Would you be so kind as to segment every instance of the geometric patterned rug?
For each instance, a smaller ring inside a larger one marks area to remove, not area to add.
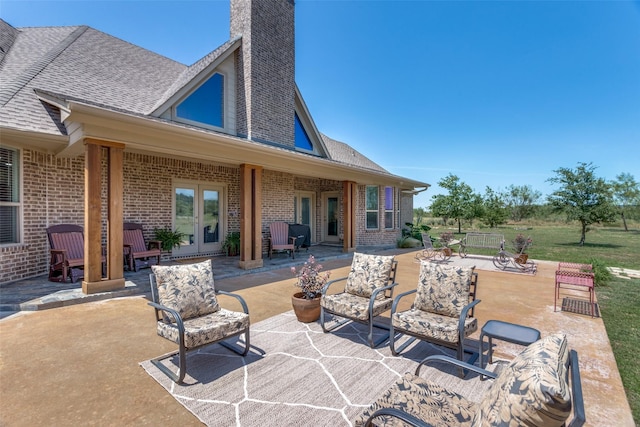
[[[183,385],[177,385],[148,361],[139,364],[172,396],[206,425],[246,427],[253,426],[352,426],[355,419],[393,383],[406,372],[414,372],[419,360],[427,356],[437,354],[453,355],[453,351],[417,340],[399,356],[393,356],[387,344],[372,350],[366,343],[367,331],[364,325],[351,322],[330,333],[323,333],[318,321],[308,324],[298,322],[294,313],[290,311],[251,325],[251,351],[243,358],[216,344],[187,354],[187,373]],[[459,381],[456,368],[451,372],[445,372],[444,365],[434,365],[421,370],[421,376],[431,379],[477,403],[492,381],[481,381],[471,374]],[[163,363],[175,370],[178,362],[174,356]],[[477,342],[471,341],[470,348],[477,348]]]
[[[562,306],[561,310],[567,312],[591,316],[592,314],[591,308],[591,304],[589,301],[565,297],[562,302]],[[597,303],[594,303],[594,317],[600,317],[599,307]]]

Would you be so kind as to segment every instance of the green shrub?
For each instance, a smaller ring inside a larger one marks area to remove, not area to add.
[[[605,263],[601,260],[597,258],[590,258],[588,263],[592,265],[594,274],[594,284],[597,286],[606,286],[613,279],[613,275]]]

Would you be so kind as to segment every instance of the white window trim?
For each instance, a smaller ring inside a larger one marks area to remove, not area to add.
[[[23,227],[24,221],[24,169],[23,150],[19,148],[7,145],[5,147],[16,152],[18,160],[18,202],[4,202],[0,201],[0,206],[17,206],[18,208],[16,230],[16,241],[7,243],[0,244],[0,247],[6,247],[22,245],[24,233]]]
[[[380,187],[375,185],[366,185],[365,188],[365,230],[380,230]],[[377,209],[373,210],[367,210],[367,201],[368,193],[367,189],[370,187],[374,187],[377,188],[378,197],[377,204]],[[369,228],[368,223],[368,219],[367,217],[369,212],[375,212],[377,217],[377,226],[373,228]]]

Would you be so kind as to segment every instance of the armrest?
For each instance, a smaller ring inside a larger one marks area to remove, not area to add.
[[[391,317],[397,310],[397,306],[402,298],[406,296],[417,292],[417,288],[409,291],[402,293],[395,297],[395,298],[392,304],[391,311]]]
[[[289,238],[291,242],[291,243],[295,245],[295,240],[296,242],[297,237],[291,236],[289,236]]]
[[[461,361],[455,358],[443,355],[433,355],[427,357],[420,362],[416,369],[415,374],[418,377],[422,366],[432,363],[438,362],[451,364],[482,375],[486,376],[490,378],[494,379],[498,376],[493,372],[489,371],[463,361]]]
[[[130,244],[123,244],[124,249],[124,253],[127,255],[130,255],[132,252],[132,245]]]
[[[371,422],[376,418],[386,416],[391,416],[399,419],[407,424],[411,426],[420,427],[434,427],[430,424],[396,408],[382,408],[372,413],[363,426],[370,427],[375,425]]]
[[[335,283],[342,281],[346,281],[348,277],[342,277],[344,278],[340,278],[332,280],[326,283],[322,289],[321,292],[322,295],[326,295],[327,290],[328,292],[329,287]]]
[[[376,289],[372,294],[369,301],[369,312],[373,314],[373,306],[375,302],[377,299],[378,294],[381,292],[385,292],[388,290],[392,289],[396,286],[398,285],[395,282],[391,284],[381,288]]]
[[[464,343],[464,332],[465,320],[467,319],[469,310],[471,310],[476,305],[482,301],[480,300],[474,300],[463,308],[460,315],[458,327],[459,337],[460,343]]]
[[[184,323],[179,313],[175,310],[154,302],[148,302],[148,304],[156,309],[156,312],[161,311],[169,313],[175,320],[176,325],[180,331],[180,335],[183,336],[184,334]],[[162,320],[158,318],[157,321]]]
[[[242,306],[243,310],[245,314],[249,314],[248,307],[244,298],[237,294],[226,291],[220,290],[215,290],[216,294],[229,296],[234,298],[238,300]]]
[[[50,252],[53,260],[54,255],[55,256],[61,256],[62,258],[62,262],[65,262],[67,258],[67,250],[65,249],[51,249]]]

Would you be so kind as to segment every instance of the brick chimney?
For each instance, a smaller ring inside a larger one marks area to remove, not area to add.
[[[231,0],[230,27],[231,38],[242,35],[242,49],[236,58],[237,64],[237,135],[256,141],[274,143],[294,147],[294,97],[295,79],[294,6],[294,0]]]

